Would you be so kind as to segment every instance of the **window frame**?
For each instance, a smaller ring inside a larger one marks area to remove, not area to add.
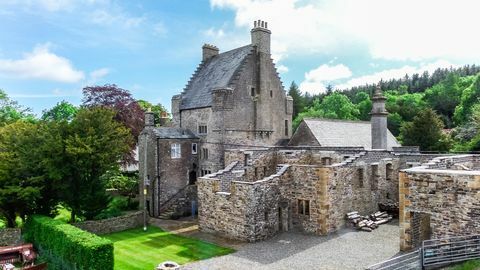
[[[171,152],[171,159],[180,159],[181,157],[181,144],[179,143],[172,143],[171,146],[170,150]]]

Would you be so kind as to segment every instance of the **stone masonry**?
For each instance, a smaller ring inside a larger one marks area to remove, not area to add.
[[[353,148],[346,148],[336,151],[326,148],[279,148],[231,150],[225,152],[225,161],[230,164],[223,170],[200,178],[198,183],[199,209],[199,223],[202,230],[221,234],[228,237],[248,241],[257,241],[270,237],[278,232],[293,229],[319,235],[325,235],[336,231],[346,225],[345,214],[354,210],[366,215],[378,210],[378,203],[398,202],[398,172],[413,160],[420,161],[420,154],[410,152],[405,156],[389,151],[363,151]]]
[[[408,169],[401,172],[399,184],[400,198],[401,250],[408,250],[419,246],[423,240],[453,236],[480,234],[480,156],[468,155],[461,156],[439,157],[419,167]]]

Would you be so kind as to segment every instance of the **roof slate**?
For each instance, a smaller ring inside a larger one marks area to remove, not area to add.
[[[224,87],[228,87],[232,80],[236,70],[239,68],[244,60],[251,51],[253,47],[250,44],[239,48],[222,53],[212,57],[202,64],[199,69],[194,75],[184,90],[180,107],[181,110],[197,108],[208,107],[212,105],[212,98],[211,91],[214,89]]]
[[[345,146],[352,147],[356,147],[360,146],[366,149],[372,149],[371,142],[371,122],[325,119],[304,119],[304,121],[321,146],[338,147]],[[388,130],[387,139],[387,144],[389,151],[394,147],[401,146],[391,132]]]
[[[167,127],[157,127],[159,128],[154,128],[153,131],[157,138],[162,139],[198,139],[198,138],[193,132],[188,129],[179,128]]]

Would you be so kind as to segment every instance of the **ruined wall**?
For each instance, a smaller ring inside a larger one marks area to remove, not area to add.
[[[275,234],[279,226],[278,212],[275,210],[279,208],[280,199],[280,195],[278,182],[282,175],[276,175],[264,180],[255,182],[235,181],[236,177],[233,172],[236,168],[232,166],[220,173],[212,175],[212,177],[204,177],[200,178],[198,183],[199,213],[199,225],[201,230],[209,232],[214,232],[232,238],[251,242],[267,238]]]
[[[400,174],[400,215],[401,237],[401,250],[408,250],[418,245],[421,241],[427,239],[417,239],[420,237],[424,238],[426,234],[424,229],[419,229],[419,226],[427,226],[421,223],[425,221],[425,215],[428,215],[431,238],[438,238],[476,234],[480,233],[480,171],[462,171],[423,169],[410,169]]]
[[[326,179],[320,176],[322,168],[318,166],[304,165],[291,165],[288,172],[288,177],[283,178],[280,183],[281,196],[288,201],[291,211],[291,215],[290,217],[293,227],[302,231],[317,234],[325,234],[325,228],[321,228],[321,224],[328,218],[324,210],[327,196],[326,192]],[[309,214],[307,215],[301,213],[299,200],[308,201],[309,203]]]

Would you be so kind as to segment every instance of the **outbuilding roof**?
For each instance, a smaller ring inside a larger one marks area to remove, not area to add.
[[[371,128],[371,123],[366,121],[355,121],[332,119],[326,119],[312,118],[303,120],[314,136],[320,146],[335,147],[363,147],[366,149],[372,149]],[[392,149],[392,147],[397,147],[401,146],[391,132],[387,130],[387,143],[388,149]]]
[[[206,107],[210,107],[212,104],[212,97],[211,93],[213,89],[228,87],[232,81],[236,72],[241,66],[243,62],[252,49],[252,45],[248,45],[213,56],[202,63],[185,88],[182,97],[180,108],[182,110]]]

